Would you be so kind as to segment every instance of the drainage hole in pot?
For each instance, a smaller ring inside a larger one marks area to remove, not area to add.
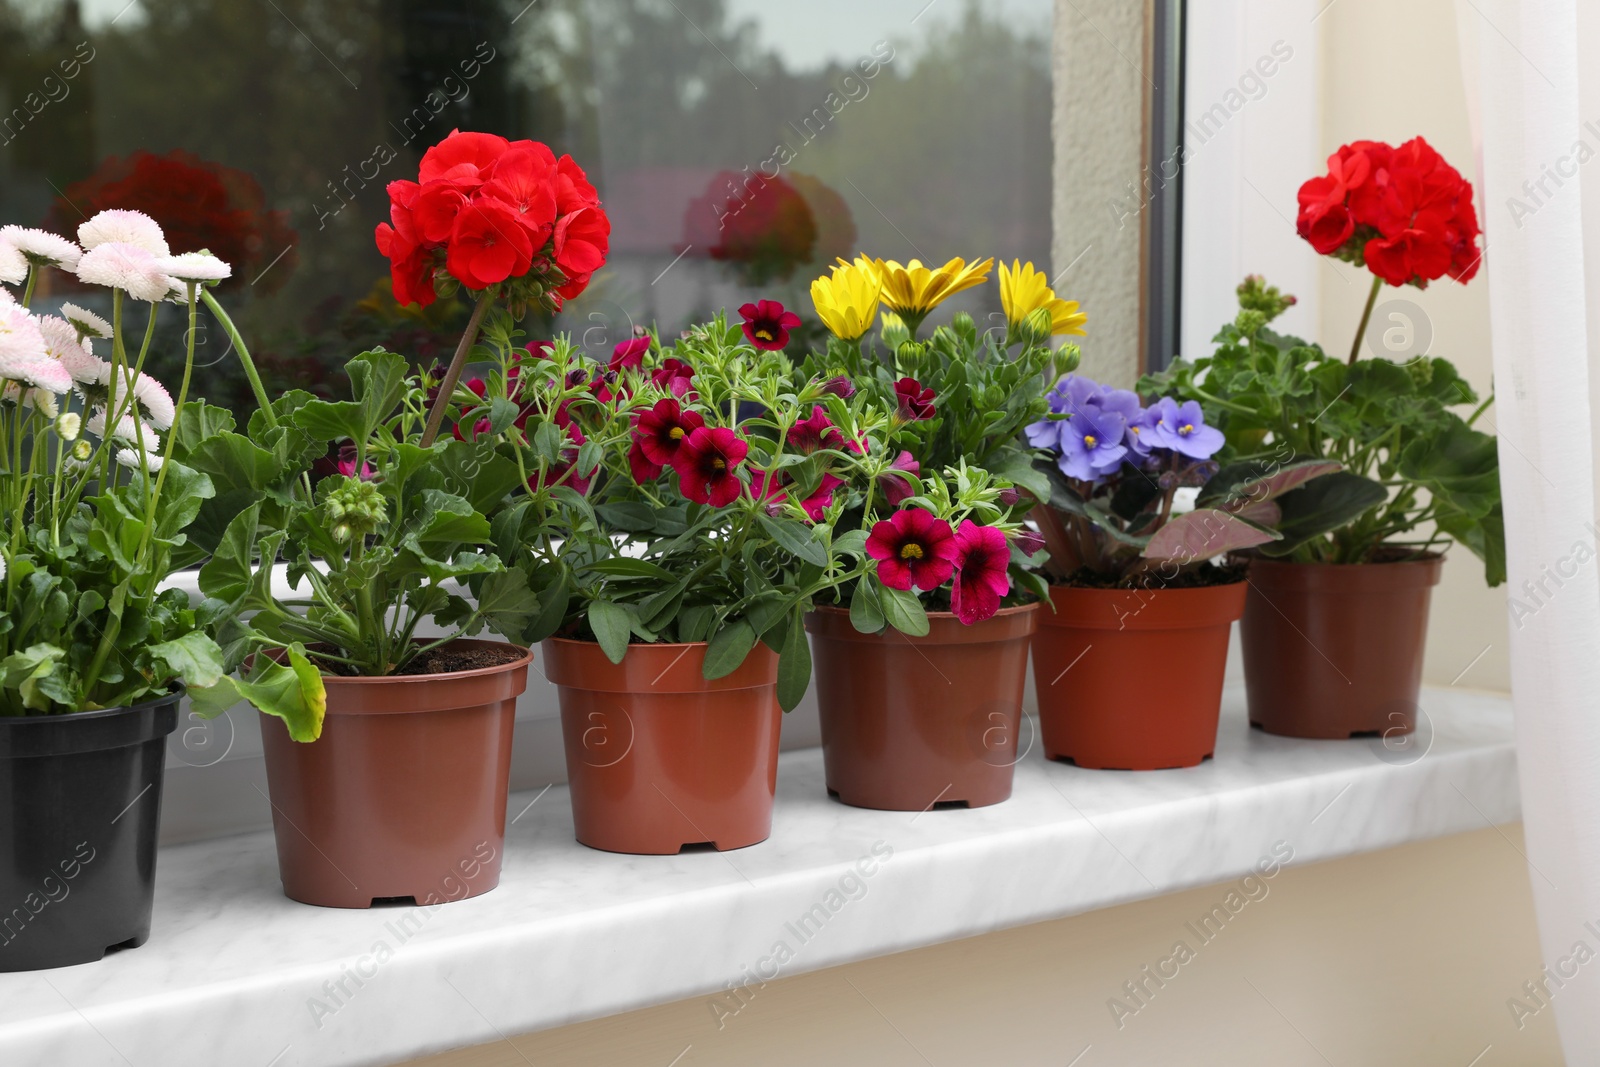
[[[679,854],[685,854],[715,852],[719,851],[714,842],[708,841],[686,843],[679,849]]]
[[[405,907],[417,907],[417,902],[415,896],[373,897],[370,905],[375,908],[407,906]]]
[[[1356,739],[1384,738],[1386,732],[1382,730],[1367,730],[1363,731],[1354,731],[1350,733],[1349,738]]]
[[[935,811],[965,809],[969,809],[971,804],[966,800],[944,800],[940,801],[936,801],[929,810]]]

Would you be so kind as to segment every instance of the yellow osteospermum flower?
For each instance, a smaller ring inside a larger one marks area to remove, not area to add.
[[[915,258],[907,264],[879,259],[870,261],[882,284],[882,303],[903,318],[913,334],[925,317],[948,296],[984,283],[993,264],[992,258],[970,264],[956,256],[940,267],[929,268]],[[863,256],[856,259],[857,267],[867,262]]]
[[[848,341],[858,339],[870,329],[878,311],[881,285],[875,272],[857,265],[840,263],[827,275],[816,278],[811,285],[811,294],[817,313],[825,325],[835,336]]]
[[[1079,311],[1078,302],[1059,299],[1050,286],[1045,275],[1035,269],[1031,262],[1024,265],[1015,260],[1009,268],[1002,263],[1000,271],[1001,300],[1011,335],[1018,335],[1029,315],[1042,308],[1049,311],[1051,318],[1051,335],[1085,335],[1083,328],[1087,317]]]

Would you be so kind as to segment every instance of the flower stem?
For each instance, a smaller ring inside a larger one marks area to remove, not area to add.
[[[276,428],[278,422],[253,360],[235,324],[209,290],[202,286],[199,295],[222,325],[240,359],[243,368],[266,424],[270,428]]]
[[[484,318],[496,298],[493,289],[484,292],[476,304],[439,389],[420,442],[421,447],[430,448],[436,438],[443,421],[445,410],[453,401],[453,394],[466,362],[467,355],[475,341]]]
[[[1375,275],[1365,306],[1358,329],[1353,342],[1347,364],[1352,366],[1357,360],[1362,342],[1367,330],[1372,312],[1383,283],[1383,278]]]

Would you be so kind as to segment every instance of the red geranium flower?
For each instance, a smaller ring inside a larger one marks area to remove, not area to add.
[[[703,416],[693,411],[682,411],[678,400],[665,398],[656,403],[653,408],[640,414],[635,422],[635,440],[641,447],[643,456],[658,468],[673,464],[690,435],[705,426]]]
[[[902,450],[887,471],[877,477],[877,486],[889,506],[897,506],[906,499],[912,496],[919,487],[920,465],[909,451]],[[902,471],[912,476],[911,480],[891,472]]]
[[[924,387],[915,378],[903,377],[895,383],[895,389],[900,417],[910,421],[919,421],[933,418],[936,413],[933,403],[936,391]]]
[[[529,233],[534,248],[542,248],[551,235],[557,214],[554,180],[556,165],[553,154],[547,146],[532,141],[519,141],[511,146],[496,162],[492,178],[481,190],[482,194],[503,201],[512,209]]]
[[[914,508],[893,513],[889,520],[875,523],[865,544],[869,556],[879,561],[878,574],[880,581],[887,587],[899,590],[909,590],[914,586],[924,591],[938,588],[948,581],[953,573],[957,547],[949,524],[926,510]]]
[[[604,264],[608,252],[610,225],[608,217],[596,207],[585,206],[565,215],[554,226],[554,252],[557,265],[570,277],[590,274]]]
[[[528,272],[534,250],[527,232],[511,209],[497,200],[480,198],[465,206],[456,218],[448,246],[448,269],[467,289],[480,290]]]
[[[810,455],[821,449],[841,449],[844,445],[844,439],[830,419],[822,406],[816,404],[810,417],[796,423],[789,429],[786,439],[787,444],[801,454]]]
[[[420,161],[419,180],[424,185],[431,181],[442,180],[472,190],[483,184],[498,159],[511,145],[506,138],[492,134],[454,130],[447,137],[427,150]]]
[[[774,351],[783,349],[790,340],[789,331],[801,325],[801,319],[795,313],[787,311],[781,303],[763,298],[757,303],[747,303],[738,309],[744,320],[742,327],[745,337],[757,349]]]
[[[957,551],[955,564],[956,580],[952,590],[952,609],[964,626],[991,618],[999,609],[1002,598],[1010,592],[1009,566],[1010,549],[1004,532],[996,528],[981,526],[969,519],[964,521],[955,536]]]
[[[726,428],[708,428],[703,426],[692,431],[675,454],[673,465],[679,476],[681,489],[685,497],[694,502],[719,507],[726,506],[738,498],[744,487],[735,472],[747,455],[749,446],[733,430]]]
[[[390,259],[393,294],[397,302],[403,306],[413,304],[425,307],[433,303],[436,298],[426,254],[421,244],[410,208],[404,205],[400,198],[391,199],[391,220],[393,225],[381,223],[376,227],[375,238],[379,252]]]
[[[564,215],[585,207],[597,207],[600,202],[597,192],[582,169],[570,155],[564,155],[557,161],[554,185],[558,212]]]

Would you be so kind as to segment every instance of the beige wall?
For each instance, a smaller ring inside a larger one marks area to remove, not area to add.
[[[1354,1067],[1549,1067],[1562,1063],[1550,1010],[1541,1011],[1518,1029],[1505,1002],[1540,970],[1519,826],[1472,833],[1355,858],[1284,870],[1172,979],[1118,1030],[1106,1002],[1146,964],[1155,965],[1179,939],[1199,945],[1185,927],[1224,899],[1228,886],[1212,887],[772,982],[719,1031],[705,997],[418,1061],[417,1067],[799,1067],[848,1063],[887,1067],[1178,1067]]]
[[[1327,153],[1354,139],[1376,139],[1396,143],[1421,134],[1476,185],[1476,168],[1456,33],[1456,8],[1452,0],[1338,0],[1321,19],[1322,134]],[[1425,673],[1428,681],[1445,686],[1458,678],[1462,687],[1510,690],[1505,587],[1491,590],[1484,584],[1480,562],[1465,549],[1455,548],[1434,600]],[[1466,287],[1445,278],[1424,291],[1387,289],[1380,300],[1405,299],[1420,307],[1434,330],[1430,353],[1452,359],[1482,395],[1491,388],[1487,277],[1484,271]],[[1346,351],[1354,333],[1369,282],[1365,276],[1342,264],[1321,275],[1321,338],[1330,349]],[[1499,221],[1478,197],[1477,207],[1487,227]],[[1507,461],[1505,477],[1538,476]],[[1493,433],[1494,408],[1490,408],[1478,425]]]

